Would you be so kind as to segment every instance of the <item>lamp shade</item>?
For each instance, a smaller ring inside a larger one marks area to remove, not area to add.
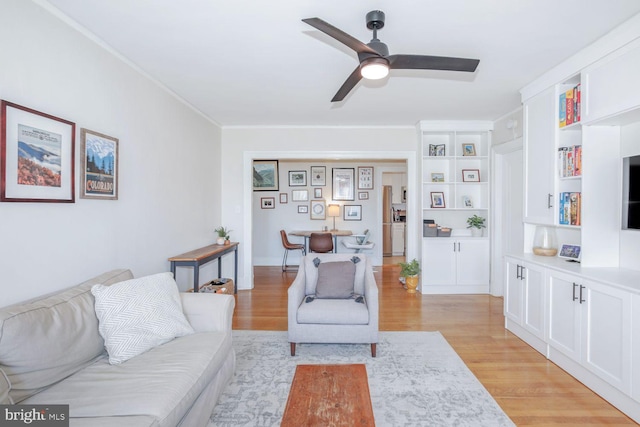
[[[363,78],[372,80],[381,79],[385,77],[389,74],[389,64],[386,59],[377,57],[372,57],[364,60],[361,64],[361,75]]]
[[[335,204],[329,204],[327,208],[327,215],[330,217],[338,217],[340,214],[340,206]]]

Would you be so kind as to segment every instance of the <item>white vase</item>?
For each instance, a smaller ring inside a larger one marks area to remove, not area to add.
[[[471,229],[471,233],[472,237],[482,237],[483,233],[483,229],[479,228],[472,227]]]
[[[224,245],[225,239],[222,237],[218,237],[216,240],[216,244],[219,245]]]

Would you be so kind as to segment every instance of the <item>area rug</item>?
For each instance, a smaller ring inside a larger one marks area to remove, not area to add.
[[[371,358],[370,345],[340,344],[298,344],[295,357],[291,357],[286,331],[233,331],[233,337],[237,360],[236,372],[214,410],[208,427],[247,426],[279,426],[297,364],[337,364],[362,363],[366,365],[376,427],[394,426],[467,426],[472,427],[515,426],[439,332],[380,332],[376,358]]]

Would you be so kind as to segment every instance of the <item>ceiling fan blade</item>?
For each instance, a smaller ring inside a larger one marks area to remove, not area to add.
[[[365,52],[374,54],[380,57],[380,54],[373,49],[362,42],[341,30],[335,27],[323,20],[318,18],[308,18],[306,19],[302,19],[302,21],[332,37],[358,53]]]
[[[390,63],[390,69],[417,69],[438,70],[474,72],[479,64],[480,60],[474,59],[447,57],[416,55],[403,55],[391,55],[387,57]]]
[[[338,102],[343,100],[351,90],[355,87],[358,82],[362,79],[359,65],[351,74],[346,80],[335,95],[331,101],[332,102]]]

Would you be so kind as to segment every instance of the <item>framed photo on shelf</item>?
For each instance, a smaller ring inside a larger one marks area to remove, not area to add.
[[[358,190],[369,190],[373,189],[373,179],[374,167],[358,167]]]
[[[295,202],[308,201],[309,199],[308,194],[308,190],[304,189],[305,190],[292,190],[292,201]]]
[[[354,172],[355,174],[354,168],[333,168],[332,171],[333,176],[332,179],[332,199],[334,200],[353,201],[355,193]]]
[[[434,156],[441,157],[446,156],[446,145],[444,144],[429,144],[429,156]]]
[[[81,131],[81,157],[80,161],[81,167],[81,182],[80,198],[91,199],[118,200],[118,195],[117,191],[118,185],[118,139],[96,132],[82,128]]]
[[[476,152],[475,145],[474,143],[464,143],[463,142],[462,147],[463,156],[476,156]]]
[[[463,182],[480,182],[480,173],[478,169],[462,169],[462,176]]]
[[[314,198],[319,199],[317,198],[322,198],[322,189],[320,188],[315,188],[314,191]]]
[[[326,186],[326,166],[311,166],[310,170],[311,178],[311,186]]]
[[[346,221],[362,221],[362,205],[344,205],[343,214],[343,219]]]
[[[288,202],[288,194],[286,193],[281,193],[280,192],[279,197],[280,204],[287,204]]]
[[[306,171],[289,171],[289,185],[290,187],[297,186],[306,186],[307,184],[307,178]]]
[[[261,198],[261,208],[264,209],[275,209],[275,197],[265,197]]]
[[[297,210],[299,214],[304,214],[308,213],[308,206],[306,205],[298,205],[298,209]]]
[[[437,172],[435,173],[431,173],[431,178],[432,182],[444,182],[444,173]]]
[[[326,208],[324,200],[312,200],[311,203],[310,220],[326,220]]]
[[[75,156],[75,123],[3,100],[0,103],[1,114],[0,123],[2,123],[0,141],[0,184],[0,200],[8,202],[42,202],[75,203],[75,178],[74,174]]]
[[[473,203],[471,197],[467,195],[463,195],[465,196],[462,196],[462,203],[464,208],[473,208]]]
[[[431,201],[431,208],[445,208],[445,201],[444,192],[432,192],[430,193]]]
[[[253,160],[253,191],[279,191],[279,182],[278,178],[279,174],[278,165],[278,160]]]
[[[361,200],[368,200],[369,198],[369,193],[367,192],[359,192],[358,195],[358,199]]]

